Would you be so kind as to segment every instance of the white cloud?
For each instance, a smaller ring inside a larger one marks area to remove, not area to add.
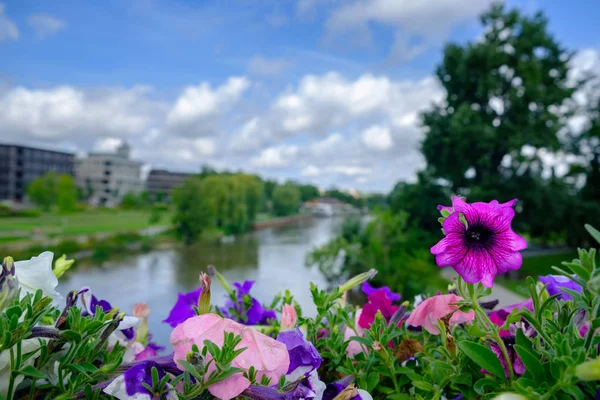
[[[319,176],[321,173],[321,169],[313,165],[308,165],[307,167],[303,168],[301,172],[301,176],[306,177],[314,177]]]
[[[19,31],[16,24],[5,15],[5,5],[0,2],[0,41],[7,40],[17,40],[19,37]]]
[[[262,120],[258,117],[254,117],[244,123],[240,129],[235,133],[230,143],[230,149],[237,151],[242,151],[255,150],[259,149],[264,141],[271,137],[271,133],[268,127],[263,124]]]
[[[48,36],[66,28],[66,23],[65,21],[46,14],[33,14],[29,16],[28,21],[29,24],[34,30],[37,38],[44,38]]]
[[[389,114],[401,115],[421,109],[432,101],[440,98],[442,93],[437,81],[429,77],[420,81],[405,81],[395,82],[385,76],[363,75],[354,81],[348,81],[338,74],[332,72],[321,76],[309,75],[302,79],[297,90],[286,93],[278,97],[273,106],[272,114],[276,116],[279,130],[290,135],[302,132],[318,134],[363,118]]]
[[[343,140],[343,136],[339,133],[335,133],[330,135],[325,139],[312,143],[310,146],[311,153],[316,156],[323,156],[336,150],[339,150],[339,147]]]
[[[431,44],[443,41],[455,26],[474,18],[489,6],[492,0],[424,0],[420,1],[404,0],[356,0],[346,2],[332,13],[326,21],[327,38],[334,39],[343,34],[352,33],[348,37],[358,43],[371,43],[371,25],[380,24],[395,29],[391,53],[391,57],[401,61],[411,59],[425,51]],[[417,44],[408,44],[416,38],[420,39]]]
[[[294,145],[279,145],[281,146],[270,147],[262,150],[258,156],[251,159],[250,164],[256,167],[271,168],[279,168],[288,166],[292,160],[298,153],[298,147]]]
[[[391,149],[393,145],[393,142],[390,130],[388,127],[378,125],[374,125],[363,131],[361,136],[363,144],[369,148],[378,151],[386,151]]]
[[[95,141],[93,150],[97,152],[113,152],[122,144],[122,140],[118,138],[108,137],[105,138],[99,138]]]
[[[278,58],[273,58],[269,59],[261,56],[254,56],[250,61],[248,65],[249,72],[258,75],[269,76],[273,76],[281,74],[291,66],[291,62],[287,60]]]
[[[584,49],[577,52],[571,60],[570,64],[569,79],[571,83],[575,83],[577,81],[588,77],[592,74],[600,75],[600,50],[594,49]]]
[[[371,169],[366,167],[347,165],[337,165],[328,168],[328,172],[329,171],[352,177],[357,176],[369,175],[371,173]]]
[[[197,86],[188,86],[179,97],[167,116],[167,130],[178,135],[191,137],[215,135],[220,117],[235,104],[250,85],[249,81],[244,77],[231,77],[220,87],[213,89],[208,83],[204,82]]]
[[[69,86],[60,86],[51,89],[41,90],[34,90],[23,87],[15,87],[0,96],[0,126],[4,135],[24,139],[61,139],[84,136],[97,136],[122,137],[139,133],[148,128],[157,109],[160,109],[160,105],[151,103],[145,98],[150,88],[139,86],[128,89],[109,89],[97,91],[85,91]]]
[[[197,153],[206,156],[210,156],[214,154],[216,149],[216,144],[214,139],[210,138],[198,138],[193,140],[193,144]]]

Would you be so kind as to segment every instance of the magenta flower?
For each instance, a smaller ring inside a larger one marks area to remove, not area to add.
[[[380,311],[388,323],[393,314],[397,311],[399,307],[392,304],[392,300],[388,296],[384,290],[378,289],[368,296],[368,302],[363,307],[361,315],[357,325],[364,329],[369,329],[372,323],[374,322],[377,312]]]
[[[444,220],[443,225],[446,237],[431,248],[431,253],[435,255],[439,267],[450,266],[468,283],[475,283],[480,282],[485,286],[491,288],[497,274],[519,269],[522,264],[522,257],[519,251],[525,249],[527,245],[524,239],[512,231],[511,222],[515,214],[513,207],[517,199],[501,204],[494,200],[489,203],[478,202],[469,204],[456,195],[452,200],[453,213]],[[460,220],[462,215],[466,224]]]

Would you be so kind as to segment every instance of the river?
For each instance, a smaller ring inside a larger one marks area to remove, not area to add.
[[[58,290],[65,295],[70,290],[89,286],[97,297],[108,301],[114,306],[129,314],[136,302],[147,302],[151,310],[149,321],[153,341],[170,349],[169,344],[170,326],[161,322],[165,318],[176,301],[178,292],[187,292],[199,287],[198,276],[209,265],[215,265],[229,282],[252,280],[256,281],[252,294],[263,303],[269,303],[278,292],[289,289],[303,309],[305,315],[313,315],[315,311],[309,289],[310,281],[324,288],[327,283],[317,269],[304,267],[305,257],[310,250],[327,242],[340,232],[343,219],[329,218],[295,223],[289,226],[268,229],[241,236],[232,243],[202,243],[192,246],[133,255],[97,265],[82,265],[62,278]],[[215,279],[211,288],[213,305],[222,305],[225,299],[225,292]]]

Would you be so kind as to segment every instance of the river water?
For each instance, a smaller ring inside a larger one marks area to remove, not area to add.
[[[130,313],[135,302],[147,302],[151,310],[149,325],[154,341],[170,349],[169,344],[170,326],[161,322],[165,318],[176,301],[178,292],[186,292],[199,288],[198,275],[209,265],[215,265],[229,282],[249,280],[256,281],[252,294],[264,304],[268,304],[278,292],[290,289],[296,300],[302,306],[305,315],[313,315],[315,311],[309,289],[310,281],[321,287],[326,288],[326,282],[317,269],[305,267],[305,257],[310,250],[329,241],[341,231],[342,219],[330,218],[300,222],[289,226],[268,229],[239,237],[232,243],[201,243],[188,247],[157,251],[120,258],[100,265],[81,265],[62,279],[58,289],[62,294],[88,285],[98,298],[105,299],[122,311]],[[225,299],[225,292],[215,279],[212,286],[212,305],[222,305]]]

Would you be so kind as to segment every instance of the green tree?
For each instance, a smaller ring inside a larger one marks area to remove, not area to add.
[[[184,182],[183,186],[174,190],[173,197],[176,209],[173,221],[177,235],[187,244],[191,244],[199,239],[204,231],[211,226],[211,214],[209,205],[202,186],[202,181],[197,178],[189,178]]]
[[[276,216],[286,216],[294,214],[298,212],[300,206],[301,196],[300,191],[297,186],[290,184],[284,184],[286,185],[277,186],[273,193],[273,209]]]
[[[140,196],[136,192],[130,191],[125,194],[121,200],[120,204],[122,208],[127,209],[136,209],[142,206],[143,205]]]
[[[299,185],[299,187],[301,195],[301,201],[303,202],[307,201],[312,200],[319,197],[320,196],[320,192],[318,188],[316,186],[308,184],[303,184],[305,185]]]
[[[53,172],[49,172],[31,181],[27,189],[27,193],[32,202],[41,208],[47,211],[56,204],[57,194],[57,186],[58,178],[57,174]]]
[[[442,63],[435,72],[446,93],[445,101],[423,114],[423,123],[427,132],[421,147],[429,169],[435,177],[447,179],[455,193],[475,185],[492,185],[496,187],[503,182],[498,179],[499,174],[506,179],[518,174],[524,164],[538,162],[538,149],[554,151],[561,147],[557,134],[564,125],[562,106],[575,90],[567,84],[568,63],[571,55],[547,32],[547,19],[539,13],[532,17],[524,16],[516,10],[506,11],[503,6],[497,5],[481,17],[486,32],[482,40],[464,45],[452,44],[446,46]],[[503,160],[511,160],[510,166],[503,167]],[[522,149],[526,144],[530,151],[524,155]]]
[[[78,192],[75,181],[72,176],[66,174],[62,174],[58,176],[56,187],[57,189],[56,197],[56,201],[58,208],[59,212],[64,213],[72,212],[75,208],[76,202],[78,196]]]

